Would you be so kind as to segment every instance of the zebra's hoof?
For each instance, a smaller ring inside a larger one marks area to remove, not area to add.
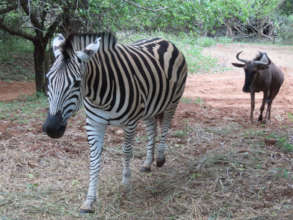
[[[149,167],[143,167],[139,170],[142,172],[148,173],[151,172],[151,168]]]
[[[160,158],[158,159],[157,159],[156,163],[157,167],[162,167],[164,164],[166,160],[164,159],[166,158]]]
[[[95,210],[87,209],[80,209],[80,214],[88,214],[95,213]]]
[[[94,213],[95,211],[93,207],[93,204],[95,200],[88,200],[84,201],[84,202],[80,208],[80,212],[81,214]]]

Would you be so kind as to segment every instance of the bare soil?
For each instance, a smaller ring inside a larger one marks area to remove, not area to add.
[[[0,101],[9,101],[17,99],[27,95],[33,95],[35,92],[35,84],[32,82],[21,82],[17,81],[11,82],[0,81]]]

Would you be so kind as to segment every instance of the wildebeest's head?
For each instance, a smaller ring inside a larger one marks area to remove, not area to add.
[[[243,62],[241,63],[232,63],[233,66],[241,68],[244,68],[245,74],[245,82],[243,88],[243,92],[251,92],[251,85],[254,79],[259,72],[260,70],[264,70],[268,68],[271,63],[271,62],[266,53],[262,52],[258,52],[260,53],[252,60],[247,60],[239,58],[239,55],[243,52],[241,51],[237,53],[236,57],[238,61]]]

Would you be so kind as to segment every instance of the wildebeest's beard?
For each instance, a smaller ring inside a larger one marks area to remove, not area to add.
[[[254,74],[245,70],[245,80],[244,85],[242,90],[247,93],[251,92],[251,85],[253,80]]]

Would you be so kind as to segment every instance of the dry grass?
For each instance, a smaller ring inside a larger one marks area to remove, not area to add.
[[[253,220],[270,219],[292,219],[293,213],[293,166],[292,153],[284,151],[276,146],[265,146],[263,139],[274,132],[275,137],[292,136],[293,130],[285,126],[281,127],[275,122],[268,127],[244,125],[240,122],[223,119],[214,120],[212,125],[192,118],[176,122],[170,133],[166,166],[159,169],[153,166],[151,174],[140,173],[139,168],[144,160],[146,136],[140,124],[134,150],[135,154],[131,165],[132,169],[132,178],[131,191],[127,193],[120,183],[121,179],[121,162],[122,158],[120,130],[109,127],[106,138],[106,146],[103,155],[103,166],[100,177],[99,199],[95,206],[96,213],[92,215],[79,215],[79,207],[86,194],[88,182],[88,156],[89,150],[84,129],[84,116],[80,114],[72,119],[66,134],[62,139],[56,140],[50,139],[41,133],[41,121],[36,123],[34,119],[28,119],[26,124],[2,120],[7,129],[0,134],[0,220],[17,219],[21,220],[38,219],[150,219],[188,219],[192,220],[249,219]],[[212,112],[211,109],[194,104],[195,111]]]

